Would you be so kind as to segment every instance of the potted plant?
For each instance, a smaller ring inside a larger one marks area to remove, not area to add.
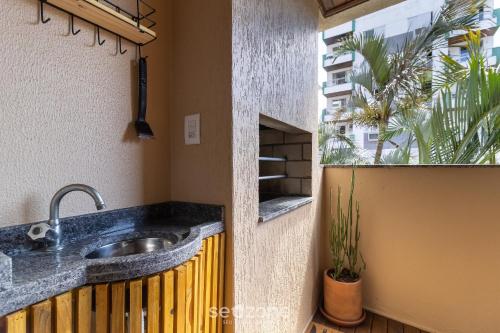
[[[359,243],[360,235],[359,224],[360,214],[359,202],[356,201],[355,207],[353,207],[353,198],[355,183],[355,173],[353,168],[352,175],[349,199],[346,212],[342,207],[341,202],[341,187],[338,188],[337,208],[336,213],[332,218],[329,228],[329,245],[332,257],[333,268],[325,270],[324,275],[324,303],[321,309],[322,313],[330,320],[338,325],[345,326],[354,326],[359,324],[364,320],[366,315],[362,307],[362,286],[361,271],[365,269],[366,265],[359,249]]]

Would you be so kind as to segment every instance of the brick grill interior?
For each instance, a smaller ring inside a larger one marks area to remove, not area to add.
[[[310,133],[290,133],[265,126],[261,124],[259,129],[260,139],[260,146],[259,177],[280,175],[284,177],[259,181],[259,198],[260,202],[271,200],[278,197],[294,195],[307,196],[311,196],[311,166],[312,148],[311,144],[312,136]],[[276,160],[262,160],[267,157],[276,158]]]

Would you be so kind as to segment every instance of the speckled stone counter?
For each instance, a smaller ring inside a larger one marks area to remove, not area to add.
[[[26,236],[31,224],[0,229],[0,271],[0,312],[1,316],[56,295],[89,283],[108,282],[135,278],[170,269],[188,260],[200,250],[203,239],[224,231],[223,207],[219,206],[173,202],[116,210],[61,219],[63,249],[55,252],[48,252],[35,249],[37,245]],[[179,242],[166,249],[152,252],[111,258],[85,259],[86,254],[103,245],[122,240],[149,237],[161,237],[167,234],[177,235]]]
[[[259,222],[267,222],[280,216],[288,213],[294,210],[312,202],[314,198],[307,196],[285,196],[262,202],[259,205]]]

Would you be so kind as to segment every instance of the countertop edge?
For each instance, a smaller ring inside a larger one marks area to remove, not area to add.
[[[17,285],[14,284],[6,289],[0,290],[0,317],[52,297],[82,286],[93,283],[103,283],[129,279],[134,277],[151,275],[165,271],[182,264],[187,261],[197,253],[201,248],[201,240],[223,232],[225,231],[224,221],[214,221],[212,222],[206,222],[198,225],[200,241],[194,243],[194,247],[183,249],[167,262],[163,262],[146,270],[139,270],[128,272],[131,274],[115,275],[114,273],[104,274],[101,276],[95,275],[87,276],[88,265],[82,265],[77,267],[73,270],[64,271],[59,275],[53,275],[33,282]],[[52,283],[57,277],[58,283]],[[26,294],[26,289],[33,291]],[[9,300],[7,303],[3,300]]]
[[[310,203],[313,201],[313,197],[309,196],[289,196],[287,197],[281,197],[260,203],[259,206],[259,217],[258,222],[263,223],[268,222],[295,210]]]

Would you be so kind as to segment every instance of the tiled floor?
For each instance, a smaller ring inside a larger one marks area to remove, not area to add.
[[[355,328],[341,328],[331,323],[318,311],[312,321],[307,333],[428,333],[418,329],[381,316],[368,312],[366,319],[361,325]]]

